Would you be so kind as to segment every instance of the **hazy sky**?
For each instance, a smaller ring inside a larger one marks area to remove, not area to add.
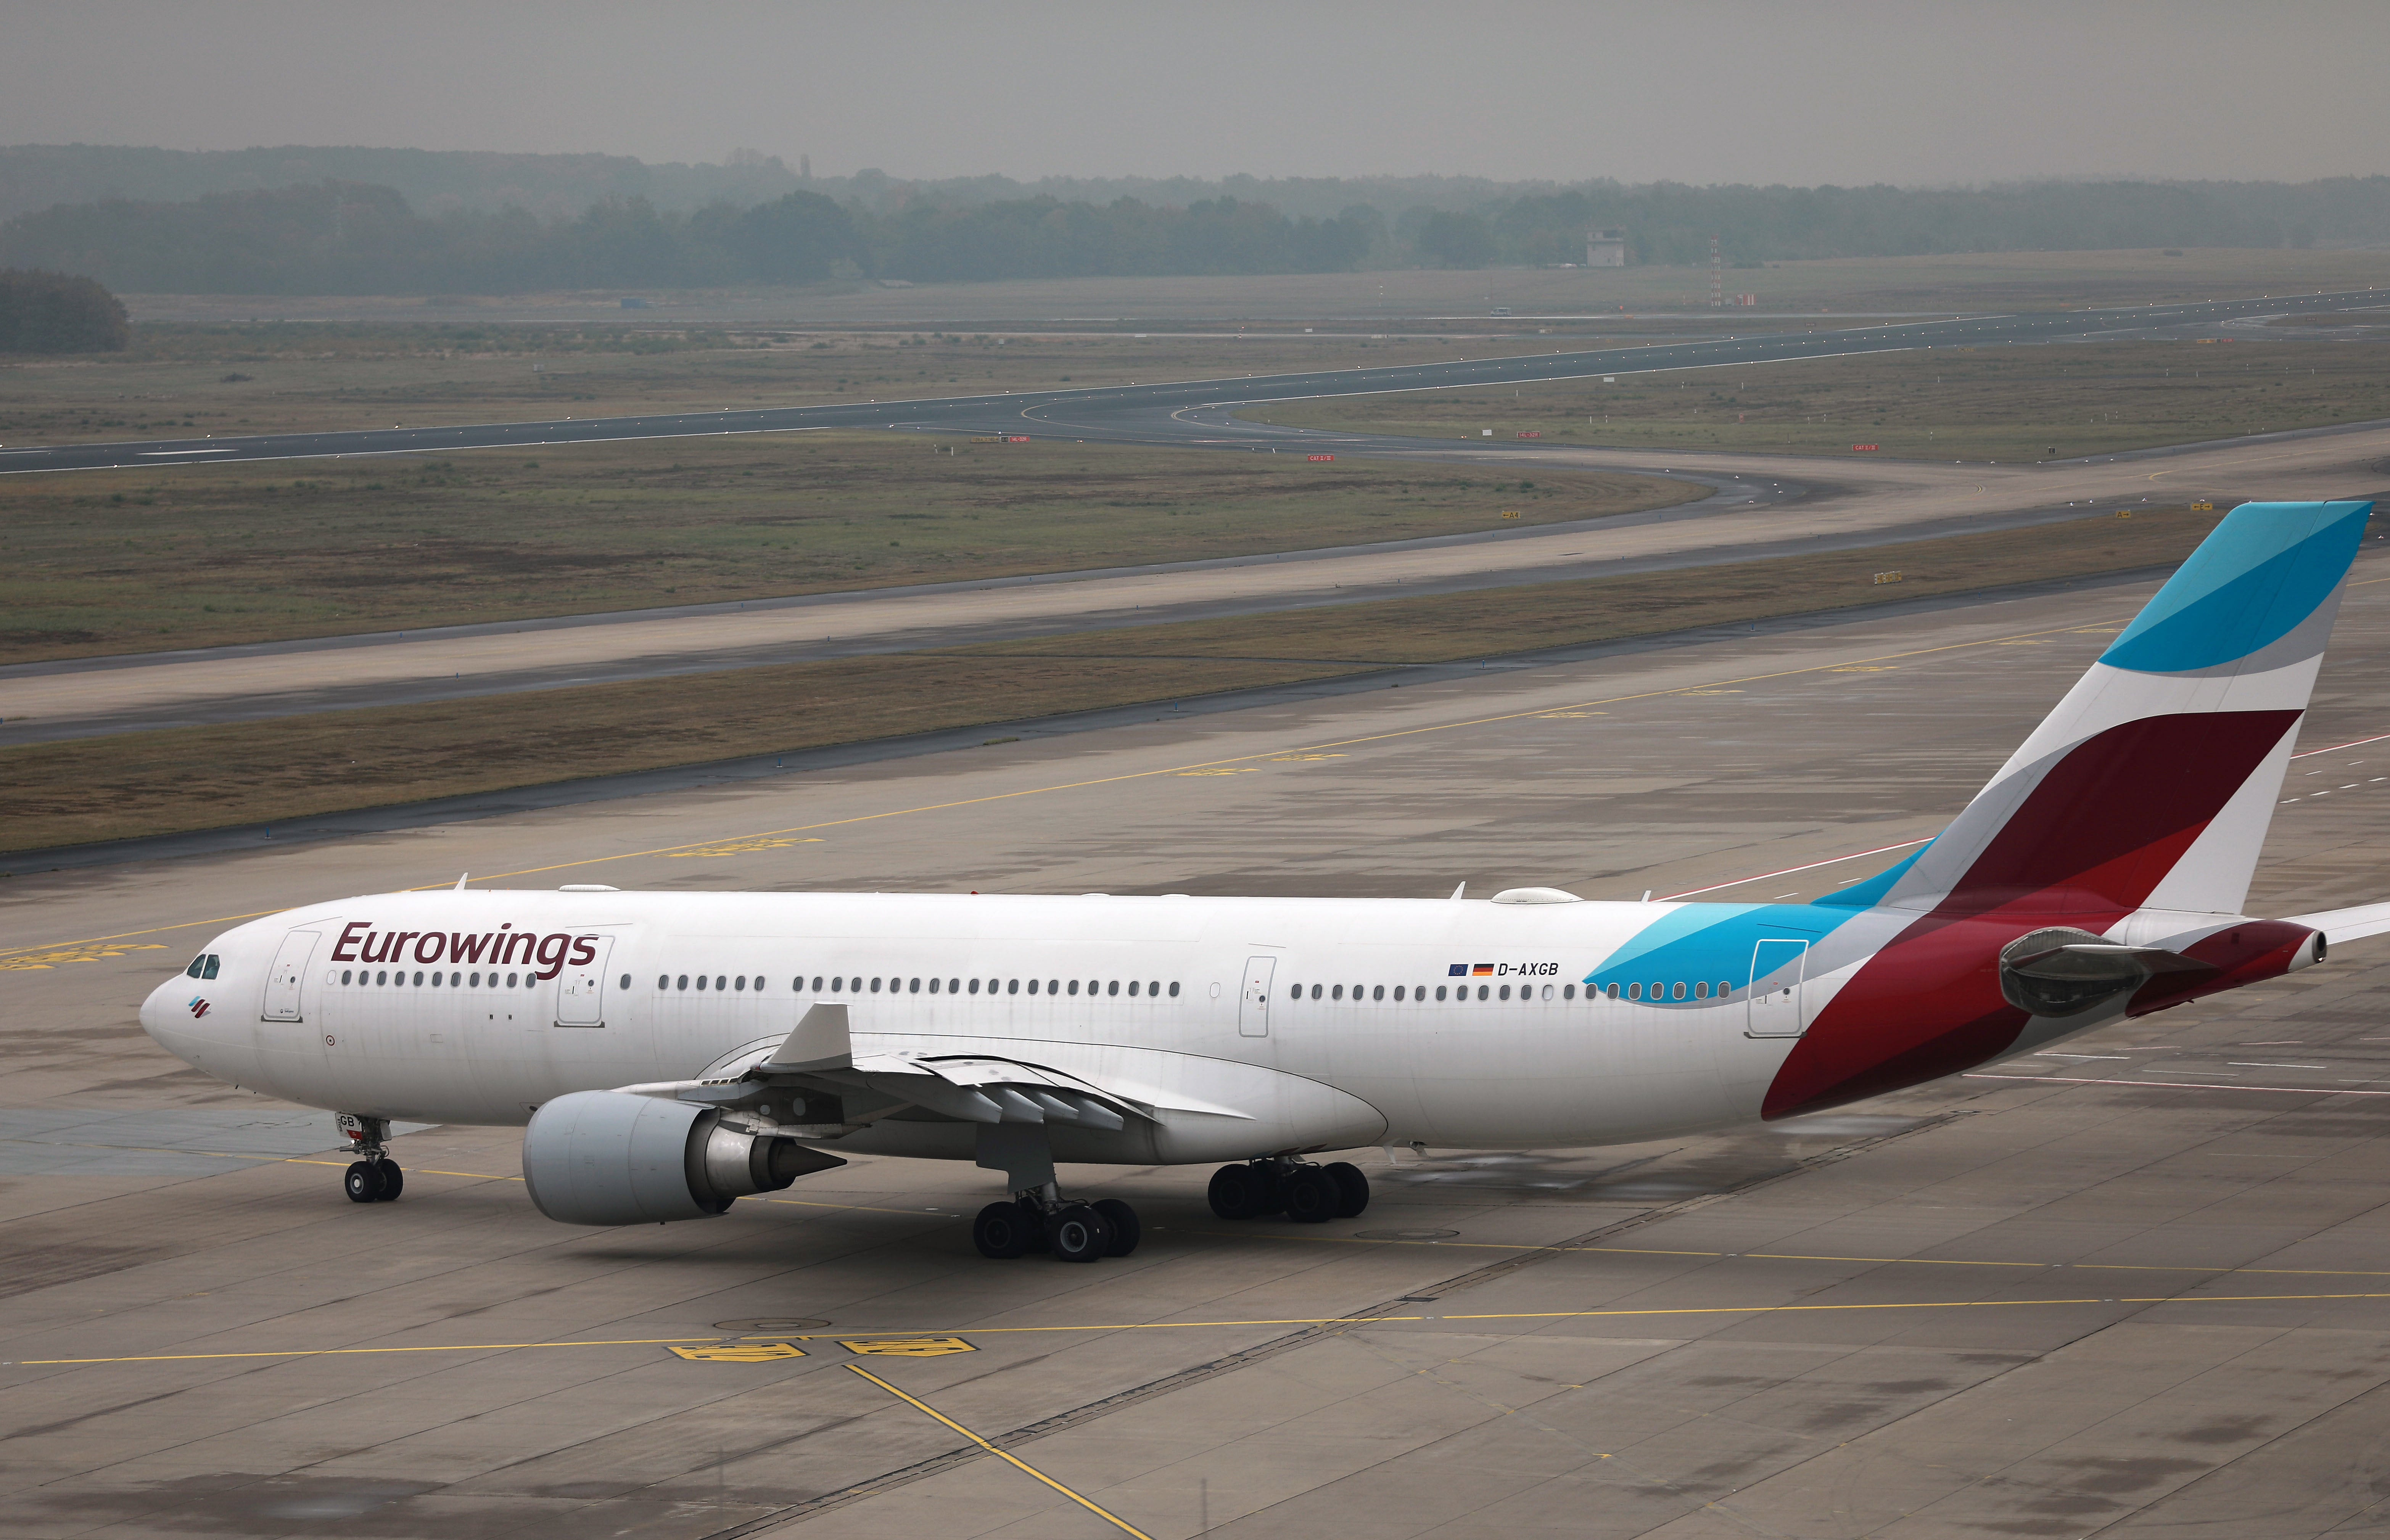
[[[1781,182],[1962,182],[2045,173],[2285,178],[2390,172],[2390,122],[2378,93],[2390,61],[2390,5],[2384,0],[1673,0],[1630,4],[1070,3],[705,4],[228,0],[0,0],[0,143],[80,142],[208,148],[290,144],[621,153],[649,160],[719,160],[737,145],[813,161],[817,173],[877,166],[899,176],[1451,173],[1522,178]]]

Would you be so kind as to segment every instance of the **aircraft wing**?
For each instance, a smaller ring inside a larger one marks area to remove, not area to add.
[[[917,1109],[951,1121],[978,1123],[1052,1123],[1117,1132],[1133,1119],[1160,1123],[1165,1111],[1187,1111],[1238,1118],[1248,1116],[1232,1109],[1142,1087],[1109,1087],[1050,1066],[982,1054],[933,1056],[906,1052],[854,1056],[842,1003],[814,1005],[782,1046],[735,1073],[700,1080],[642,1084],[617,1088],[624,1092],[699,1102],[755,1113],[771,1107],[770,1116],[802,1136],[832,1136],[899,1112]]]

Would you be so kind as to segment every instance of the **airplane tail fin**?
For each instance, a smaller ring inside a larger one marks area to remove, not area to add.
[[[1886,883],[1877,903],[1945,914],[2116,916],[2145,907],[2236,915],[2242,905],[2345,583],[2373,504],[2367,502],[2244,504],[2223,520],[1949,828]]]

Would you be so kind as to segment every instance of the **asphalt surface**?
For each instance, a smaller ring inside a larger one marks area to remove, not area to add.
[[[2356,1535],[2382,1529],[2381,1450],[2390,1439],[2390,938],[2339,947],[2324,967],[1815,1120],[1608,1150],[1356,1152],[1375,1187],[1367,1214],[1331,1226],[1215,1221],[1198,1170],[1064,1168],[1071,1191],[1134,1202],[1149,1227],[1136,1256],[1090,1267],[977,1258],[966,1229],[990,1179],[970,1166],[867,1158],[704,1223],[589,1232],[539,1219],[521,1191],[514,1130],[425,1128],[395,1141],[410,1179],[399,1203],[348,1204],[322,1118],[222,1086],[165,1059],[130,1023],[140,997],[236,915],[479,873],[482,886],[1435,895],[1548,882],[1595,897],[1810,898],[1873,870],[1960,807],[2135,609],[2148,584],[1592,659],[977,749],[299,845],[13,879],[1,886],[0,1401],[8,1408],[0,1529],[40,1536],[319,1533],[459,1539],[1118,1534],[1070,1493],[1150,1534],[1475,1540],[1483,1536]],[[2390,729],[2390,568],[2369,557],[2343,614],[2251,898],[2255,913],[2298,913],[2390,894],[2390,756],[2379,743],[2319,753]],[[738,1342],[790,1344],[751,1363],[673,1354]],[[931,1412],[987,1439],[1061,1489],[989,1454]]]
[[[1756,364],[1938,346],[1974,346],[2193,334],[2258,315],[2379,307],[2383,291],[2356,291],[2188,304],[1960,317],[1938,321],[1792,332],[1427,365],[957,398],[414,429],[146,441],[0,449],[0,474],[192,463],[433,452],[717,434],[854,428],[1051,436],[1127,443],[1283,443],[1295,430],[1263,430],[1214,417],[1199,424],[1181,417],[1187,409],[1388,391],[1526,382],[1700,366]]]

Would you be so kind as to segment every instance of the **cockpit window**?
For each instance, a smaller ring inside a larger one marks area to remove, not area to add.
[[[204,964],[199,976],[204,980],[215,980],[218,976],[220,958],[218,955],[207,955],[204,959]]]
[[[206,960],[205,955],[200,955],[194,957],[186,970],[186,976],[195,979],[200,976],[203,964]]]

